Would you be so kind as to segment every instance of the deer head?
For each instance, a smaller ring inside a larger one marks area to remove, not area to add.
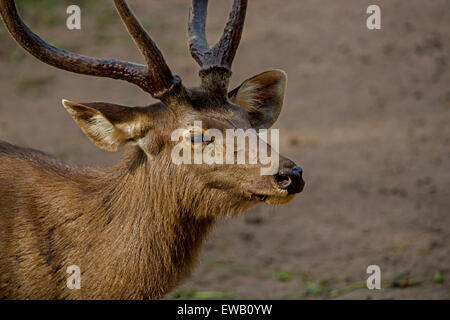
[[[188,28],[190,53],[200,66],[200,87],[186,88],[178,76],[172,74],[160,51],[139,22],[124,0],[113,0],[123,22],[146,61],[146,65],[87,57],[53,47],[31,31],[20,19],[13,1],[0,0],[0,12],[8,29],[17,42],[33,56],[54,67],[81,74],[125,80],[138,86],[161,102],[145,107],[128,107],[104,102],[80,103],[63,100],[63,105],[91,141],[103,150],[115,151],[128,146],[136,146],[146,154],[146,161],[163,166],[171,166],[174,175],[191,177],[200,184],[202,192],[212,192],[243,207],[262,201],[271,204],[286,203],[303,189],[302,169],[289,159],[279,156],[279,170],[271,175],[260,175],[261,164],[228,164],[174,165],[171,161],[171,152],[177,142],[171,140],[171,133],[178,128],[191,128],[197,120],[203,124],[199,135],[188,130],[187,140],[191,140],[193,149],[199,143],[201,147],[216,142],[204,136],[205,130],[216,129],[223,133],[228,129],[261,129],[270,128],[278,118],[283,104],[287,78],[282,70],[271,70],[249,78],[234,90],[228,91],[231,67],[242,33],[247,4],[247,0],[235,0],[223,34],[219,42],[212,47],[208,45],[205,34],[205,23],[207,11],[207,0],[192,0]],[[275,152],[268,144],[262,142],[270,152]]]

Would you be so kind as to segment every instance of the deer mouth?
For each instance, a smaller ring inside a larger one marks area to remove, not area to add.
[[[252,197],[253,198],[258,201],[265,201],[268,197],[267,195],[257,194],[253,194]]]
[[[264,202],[267,204],[276,205],[282,204],[286,204],[293,200],[295,196],[295,194],[288,194],[290,195],[282,196],[270,196],[266,198]]]
[[[278,204],[285,204],[291,201],[295,196],[295,194],[277,195],[272,195],[256,194],[252,194],[251,199],[256,201],[263,202],[267,204],[277,205]]]

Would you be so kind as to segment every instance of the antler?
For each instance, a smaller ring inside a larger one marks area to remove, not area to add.
[[[148,67],[147,71],[149,79],[154,88],[153,96],[159,98],[172,89],[174,85],[180,83],[181,81],[178,76],[174,77],[164,59],[162,53],[133,13],[125,1],[126,0],[114,0],[114,3],[119,14],[129,33],[143,55],[147,63]]]
[[[19,45],[41,61],[60,69],[81,74],[125,80],[138,86],[156,98],[163,98],[175,85],[180,83],[180,78],[173,76],[160,51],[134,15],[124,0],[114,0],[117,9],[130,34],[144,56],[148,66],[126,62],[88,57],[59,49],[47,43],[29,29],[23,22],[18,14],[14,1],[10,0],[0,0],[0,13],[9,31]]]
[[[211,47],[207,43],[205,32],[205,25],[207,10],[208,0],[192,0],[190,11],[188,30],[190,39],[189,40],[190,51],[192,56],[201,67],[201,72],[214,68],[218,68],[225,69],[228,74],[231,74],[231,66],[241,38],[245,17],[247,5],[247,0],[234,0],[233,6],[223,34],[218,43]]]

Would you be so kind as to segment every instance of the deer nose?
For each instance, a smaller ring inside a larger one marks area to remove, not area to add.
[[[303,171],[301,167],[296,167],[288,169],[281,169],[274,177],[276,185],[279,189],[287,190],[288,194],[293,194],[301,192],[303,190],[305,183],[302,177]]]

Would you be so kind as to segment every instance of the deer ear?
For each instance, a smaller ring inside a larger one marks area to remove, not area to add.
[[[250,118],[250,122],[253,128],[258,129],[270,128],[278,118],[283,104],[287,80],[287,76],[285,72],[281,70],[271,70],[252,77],[244,81],[240,86],[229,92],[229,97],[232,102],[240,106],[248,112]]]
[[[63,105],[69,113],[92,142],[100,148],[107,151],[117,151],[127,145],[138,145],[140,139],[144,137],[151,127],[152,122],[149,114],[146,108],[134,107],[128,107],[106,103],[86,103],[82,104],[66,100],[62,100]]]

